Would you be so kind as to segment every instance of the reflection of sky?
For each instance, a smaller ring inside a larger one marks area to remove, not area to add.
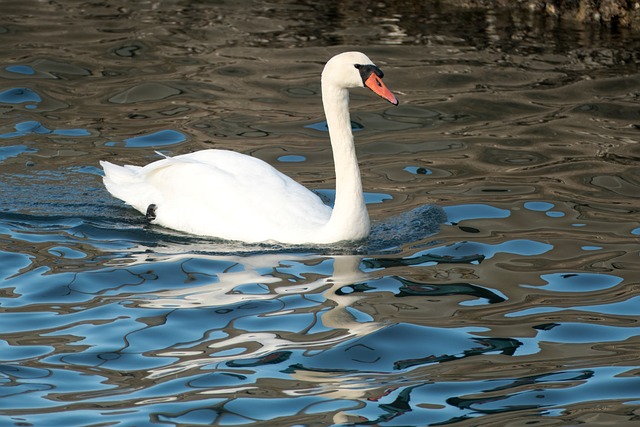
[[[211,398],[221,396],[221,408],[246,416],[264,404],[280,417],[298,408],[331,406],[345,412],[382,420],[390,413],[403,413],[403,424],[426,417],[445,420],[469,414],[505,410],[511,405],[553,404],[604,398],[598,383],[635,387],[634,378],[618,379],[627,369],[589,368],[593,377],[585,377],[586,370],[570,369],[527,377],[521,371],[496,373],[479,381],[475,369],[488,361],[528,357],[546,361],[548,344],[593,346],[633,340],[635,328],[567,321],[532,329],[532,335],[522,336],[523,327],[509,336],[495,336],[491,322],[539,314],[565,315],[572,310],[547,304],[543,307],[511,306],[509,287],[496,281],[495,289],[434,278],[441,288],[420,282],[419,275],[473,268],[500,253],[513,254],[523,261],[555,249],[550,243],[526,239],[514,239],[492,245],[479,240],[436,244],[397,258],[406,263],[378,268],[370,257],[273,252],[221,255],[209,253],[216,245],[208,241],[162,234],[139,223],[113,230],[113,219],[41,219],[37,229],[35,219],[22,216],[0,231],[18,243],[45,245],[37,256],[9,254],[0,265],[5,286],[14,296],[4,299],[0,322],[6,340],[0,346],[8,360],[43,359],[49,368],[40,372],[41,383],[54,384],[60,393],[104,393],[113,386],[111,375],[127,371],[144,372],[150,386],[127,392],[127,398],[142,402],[160,396],[167,387],[175,394],[196,392]],[[611,274],[552,272],[539,275],[548,284],[534,288],[551,293],[583,288],[575,293],[605,291],[618,285],[621,280]],[[485,206],[461,206],[446,209],[455,219],[508,216],[508,211]],[[258,399],[252,410],[246,409],[248,398],[228,399],[235,393],[254,393],[262,389],[264,381],[278,382],[283,398]],[[573,308],[634,317],[637,297],[623,302]],[[451,318],[438,327],[415,321],[423,316],[436,319],[439,313],[420,313],[424,301],[435,300],[428,307],[437,311],[438,305],[453,306]],[[43,341],[14,345],[13,335],[42,335],[63,345],[54,346]],[[502,311],[505,316],[469,318],[473,310],[489,308]],[[167,419],[191,420],[186,405]],[[77,374],[72,390],[58,386]],[[403,308],[405,313],[381,314],[393,307]],[[633,393],[623,388],[615,395],[625,399]],[[432,410],[415,402],[442,406]],[[457,369],[465,381],[453,381]],[[398,273],[407,274],[413,281],[399,279]],[[87,368],[95,374],[80,377]]]
[[[28,121],[26,122],[22,122],[15,125],[15,132],[0,134],[0,138],[5,139],[26,136],[30,134],[49,135],[76,137],[89,136],[90,132],[85,129],[49,129],[39,122],[35,121]]]
[[[41,103],[42,99],[36,92],[29,88],[13,88],[0,92],[0,103],[15,104],[25,104],[24,107],[28,109],[33,109],[37,108],[37,103]]]
[[[18,104],[22,103],[31,102],[41,102],[42,98],[36,92],[29,88],[13,88],[0,92],[0,103]]]
[[[4,69],[10,72],[25,75],[31,75],[35,74],[35,70],[30,66],[24,65],[11,65],[13,66],[8,66]]]
[[[545,274],[540,277],[548,284],[543,286],[538,286],[522,285],[522,286],[559,292],[587,292],[603,290],[615,286],[624,280],[619,277],[603,273],[591,273],[577,272],[575,273],[559,273]]]
[[[474,258],[474,263],[480,262],[484,259],[489,259],[499,253],[514,254],[524,256],[540,255],[552,250],[553,246],[549,244],[525,239],[516,239],[497,244],[488,244],[470,241],[460,242],[450,245],[433,248],[423,251],[417,252],[411,257],[406,260],[408,264],[419,266],[424,266],[435,265],[447,259],[451,262],[455,262],[465,259],[469,260]],[[422,258],[424,262],[413,263],[412,260],[421,260]]]
[[[174,145],[182,142],[187,139],[183,133],[173,130],[161,130],[163,131],[154,132],[150,134],[143,135],[130,138],[124,140],[124,143],[112,142],[107,142],[105,146],[114,146],[123,145],[126,147],[134,148],[151,147]]]
[[[497,208],[489,205],[481,204],[463,204],[459,205],[456,205],[444,207],[447,217],[449,223],[457,223],[464,220],[471,219],[502,218],[506,218],[510,216],[509,210]]]

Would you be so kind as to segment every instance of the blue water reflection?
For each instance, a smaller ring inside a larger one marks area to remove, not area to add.
[[[25,122],[21,122],[15,125],[15,132],[0,134],[0,138],[4,139],[22,137],[31,134],[48,135],[48,134],[61,136],[76,137],[88,136],[92,133],[85,129],[58,129],[50,130],[38,121],[27,121]]]
[[[417,304],[421,299],[464,297],[483,302],[468,309],[502,305],[510,299],[505,292],[470,283],[428,283],[383,273],[396,266],[424,269],[439,265],[476,265],[502,252],[526,258],[552,251],[553,246],[529,240],[511,241],[492,245],[475,242],[461,242],[420,250],[406,257],[331,256],[296,254],[213,255],[194,253],[194,239],[160,251],[145,246],[121,246],[116,255],[93,261],[96,267],[67,272],[50,260],[89,261],[87,251],[78,245],[89,235],[96,246],[101,244],[95,226],[67,220],[64,225],[49,222],[47,227],[70,232],[46,249],[50,267],[39,266],[40,261],[10,252],[1,253],[4,284],[13,294],[4,300],[0,321],[5,340],[0,348],[8,361],[2,371],[15,379],[4,399],[16,408],[43,407],[39,401],[53,390],[61,401],[72,395],[88,404],[109,403],[125,393],[130,401],[146,403],[130,420],[150,418],[186,422],[251,422],[285,416],[326,416],[348,423],[355,416],[367,423],[386,423],[397,417],[410,424],[422,419],[447,421],[476,414],[533,409],[599,397],[599,392],[570,398],[574,388],[592,378],[583,371],[543,374],[533,377],[508,377],[492,382],[429,380],[441,367],[472,364],[487,357],[520,357],[543,352],[547,342],[579,344],[615,342],[632,339],[636,329],[568,322],[538,330],[536,338],[494,335],[485,327],[446,327],[426,326],[373,314],[368,301],[389,294],[405,305]],[[250,406],[251,394],[259,393],[266,378],[280,383],[285,398],[260,398]],[[26,359],[38,359],[49,368],[20,373],[13,368]],[[137,376],[141,389],[119,384],[112,379],[115,372]],[[41,341],[17,346],[13,336],[38,335]],[[589,283],[602,284],[606,275],[583,276]],[[5,230],[24,241],[37,240],[9,228]],[[179,402],[175,396],[200,394],[200,398]],[[549,281],[579,279],[548,275]],[[76,420],[83,411],[74,411],[68,419]],[[557,385],[567,383],[567,391],[557,391]],[[111,413],[100,416],[106,422],[116,415]],[[622,399],[633,393],[620,391]],[[90,368],[91,376],[80,374]],[[241,400],[229,394],[244,395]],[[427,406],[412,403],[429,402]]]
[[[142,148],[147,147],[149,148],[166,146],[178,144],[186,140],[187,137],[182,133],[174,130],[164,130],[145,135],[125,139],[123,143],[125,147],[136,148]],[[117,142],[107,142],[105,146],[117,146],[121,144]]]
[[[534,211],[540,211],[544,212],[549,210],[553,208],[554,204],[547,202],[527,202],[523,204],[525,208]]]
[[[8,146],[0,147],[0,162],[12,157],[15,157],[23,153],[28,152],[33,152],[38,151],[25,145],[14,145],[12,146]]]
[[[281,162],[288,163],[297,163],[306,161],[306,157],[305,156],[295,155],[287,155],[283,156],[279,156],[277,160]]]
[[[510,212],[507,210],[488,205],[480,204],[468,204],[464,205],[460,205],[448,206],[444,208],[449,222],[454,223],[454,224],[464,220],[471,219],[496,218],[506,218],[510,216]]]
[[[523,262],[554,252],[554,245],[530,239],[513,239],[495,243],[479,241],[436,242],[400,255],[340,255],[270,252],[265,248],[245,254],[211,254],[212,242],[145,229],[141,222],[133,222],[121,229],[113,229],[113,219],[49,217],[4,214],[0,233],[19,244],[43,245],[36,258],[9,251],[0,253],[0,263],[4,287],[12,291],[3,297],[0,321],[4,338],[0,350],[8,357],[2,372],[14,379],[5,396],[6,404],[20,408],[58,406],[46,397],[55,390],[57,400],[74,398],[91,405],[114,402],[126,394],[128,401],[145,403],[129,420],[150,418],[194,423],[268,420],[276,416],[327,416],[340,422],[391,423],[395,417],[410,425],[425,419],[447,421],[471,416],[522,410],[542,410],[548,406],[601,398],[602,394],[591,388],[580,399],[566,397],[594,377],[585,370],[552,372],[531,377],[508,375],[490,381],[473,379],[474,368],[493,358],[545,357],[548,344],[585,345],[625,342],[634,339],[636,328],[567,321],[532,321],[528,334],[516,328],[509,334],[497,333],[489,326],[427,326],[399,313],[408,310],[420,316],[438,316],[438,304],[453,307],[457,313],[505,306],[505,317],[527,318],[568,312],[563,307],[514,308],[518,298],[509,287],[484,285],[482,276],[464,272],[467,281],[420,278],[421,274],[478,268],[504,253]],[[539,275],[548,285],[518,287],[551,293],[566,292],[583,295],[620,286],[621,279],[609,273],[553,273]],[[480,209],[463,206],[446,209],[456,220],[508,216],[510,212],[485,205]],[[627,316],[632,315],[632,300],[576,309]],[[248,407],[247,401],[262,389],[265,380],[287,397],[263,399]],[[35,358],[44,369],[16,374],[15,368]],[[145,386],[136,389],[114,378],[123,371]],[[448,377],[432,380],[450,369],[466,377],[464,382]],[[15,340],[17,336],[38,337],[28,343]],[[386,307],[395,307],[394,316],[381,315]],[[181,403],[178,395],[198,397]],[[70,420],[78,419],[81,409],[68,416]],[[99,417],[106,422],[116,415],[111,413]],[[91,177],[98,172],[93,167],[84,171]],[[559,384],[566,384],[566,391],[556,391]],[[620,392],[621,398],[630,398],[630,392]]]
[[[10,72],[25,75],[33,75],[35,74],[35,70],[30,66],[26,65],[11,65],[13,66],[8,66],[4,69]]]
[[[19,87],[10,89],[0,92],[0,103],[17,104],[32,102],[38,103],[42,101],[40,95],[33,90],[29,88],[23,87]]]
[[[320,121],[322,122],[315,123],[308,125],[305,126],[305,128],[313,129],[318,131],[327,132],[328,132],[328,126],[326,121]],[[363,125],[354,121],[351,121],[351,128],[353,132],[358,131],[364,129]]]
[[[408,166],[403,169],[413,174],[420,175],[431,175],[433,172],[429,169],[424,167],[412,166]]]
[[[587,273],[578,272],[574,273],[558,273],[542,275],[541,278],[549,284],[539,288],[560,292],[589,292],[607,289],[617,285],[623,281],[622,278],[602,273]],[[523,286],[533,287],[534,286],[524,285]]]

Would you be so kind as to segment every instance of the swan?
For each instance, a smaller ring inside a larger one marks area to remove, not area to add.
[[[359,167],[357,161],[349,113],[349,88],[366,87],[396,106],[399,101],[382,81],[383,73],[365,54],[358,52],[345,52],[332,57],[326,64],[321,75],[322,99],[333,153],[336,178],[336,192],[334,208],[325,205],[319,196],[260,159],[228,150],[208,149],[173,157],[168,156],[142,167],[129,165],[119,166],[106,161],[99,161],[104,171],[103,183],[110,193],[145,215],[151,223],[191,234],[249,243],[276,242],[287,244],[327,244],[345,241],[357,241],[367,237],[370,230],[370,222],[364,200]]]

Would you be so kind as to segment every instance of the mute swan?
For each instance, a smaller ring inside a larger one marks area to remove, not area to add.
[[[358,52],[346,52],[335,56],[328,61],[322,73],[322,99],[330,136],[336,172],[336,196],[333,210],[325,205],[317,195],[263,161],[249,156],[226,150],[209,149],[159,160],[142,167],[129,165],[118,166],[106,161],[100,162],[105,174],[103,182],[109,192],[147,216],[151,223],[193,234],[253,243],[271,241],[292,244],[324,244],[350,240],[359,240],[368,236],[370,229],[369,217],[365,205],[348,110],[349,99],[348,88],[365,86],[394,105],[398,104],[397,99],[382,81],[383,74],[365,54]]]

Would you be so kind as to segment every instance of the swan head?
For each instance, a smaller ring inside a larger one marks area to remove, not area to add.
[[[366,87],[381,97],[393,104],[398,106],[398,101],[394,94],[386,87],[382,80],[384,74],[366,55],[360,52],[344,52],[333,57],[327,62],[322,73],[322,83],[335,86],[339,88]]]

